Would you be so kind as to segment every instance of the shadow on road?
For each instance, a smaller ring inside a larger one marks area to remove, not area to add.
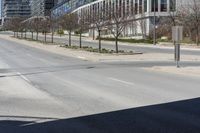
[[[163,104],[129,109],[111,112],[80,117],[58,120],[52,120],[48,122],[40,123],[36,123],[33,121],[24,121],[4,120],[0,121],[0,132],[3,133],[200,133],[200,98],[195,98],[197,99],[193,99]]]

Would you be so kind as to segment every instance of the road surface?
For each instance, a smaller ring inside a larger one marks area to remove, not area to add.
[[[98,133],[194,133],[199,133],[200,129],[200,88],[200,78],[148,71],[140,67],[149,67],[163,65],[174,65],[174,62],[117,62],[97,63],[81,60],[76,58],[68,57],[52,53],[9,41],[1,38],[0,43],[0,132],[5,133]],[[183,65],[195,66],[200,64],[197,62],[183,62]]]

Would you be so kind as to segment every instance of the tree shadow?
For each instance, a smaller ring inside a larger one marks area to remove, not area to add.
[[[200,98],[195,98],[197,99],[192,99],[162,104],[135,108],[104,113],[80,117],[65,119],[53,120],[46,122],[40,123],[36,123],[33,121],[20,121],[4,120],[0,121],[0,132],[3,133],[200,133]]]

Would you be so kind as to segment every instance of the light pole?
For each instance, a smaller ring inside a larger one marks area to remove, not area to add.
[[[156,45],[156,0],[152,0],[154,1],[153,5],[154,3],[154,27],[153,40],[154,45]]]

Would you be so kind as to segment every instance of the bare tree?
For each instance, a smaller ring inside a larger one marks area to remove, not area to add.
[[[190,13],[191,19],[193,20],[194,28],[195,26],[196,36],[196,44],[199,45],[199,41],[200,33],[199,35],[200,29],[200,0],[193,0],[193,6],[189,7],[191,8],[191,15]]]
[[[14,18],[10,18],[9,21],[8,19],[4,26],[5,28],[14,32],[14,36],[16,36],[16,33],[18,38],[18,32],[22,31],[23,26],[22,28],[23,25],[21,24],[24,19],[22,18],[16,17],[12,17]]]
[[[37,32],[36,33],[36,40],[38,40],[39,33],[41,25],[41,18],[37,16],[36,17],[30,18],[31,28],[32,26],[33,31]]]
[[[48,17],[46,17],[42,19],[41,20],[40,26],[41,24],[41,29],[45,37],[44,39],[46,40],[44,40],[46,44],[47,40],[47,32],[51,31],[50,30],[50,18]]]
[[[15,38],[17,34],[17,29],[15,25],[15,21],[16,23],[15,19],[17,18],[12,18],[8,20],[4,23],[3,27],[4,25],[4,29],[13,31],[14,35]]]
[[[60,18],[60,22],[59,22],[63,29],[67,30],[69,34],[69,46],[71,46],[71,33],[76,30],[78,26],[78,21],[77,23],[78,19],[77,14],[73,13],[69,13],[71,14],[67,14],[63,16]]]
[[[94,8],[91,15],[92,17],[90,19],[91,27],[93,30],[94,28],[93,33],[95,30],[96,29],[98,33],[99,49],[98,47],[100,53],[101,51],[102,46],[101,41],[101,33],[104,29],[107,22],[108,16],[106,13],[107,13],[105,6],[103,6],[98,13],[98,10],[94,10],[97,8]],[[106,2],[105,0],[104,2]]]
[[[50,21],[49,19],[50,24],[51,36],[51,43],[55,42],[54,41],[54,34],[57,21],[57,19],[52,17],[51,15],[50,17]]]
[[[190,29],[190,33],[195,35],[195,41],[197,45],[199,45],[200,31],[200,0],[190,0],[192,1],[188,1],[187,5],[183,5],[181,8],[180,12],[179,13],[179,18],[182,24],[185,28]]]
[[[143,9],[141,14],[141,18],[143,18],[138,20],[141,31],[143,40],[144,39],[146,39],[146,37],[147,33],[146,35],[147,25],[146,27],[147,23],[146,21],[145,14],[144,9]]]
[[[114,7],[107,10],[108,18],[107,24],[106,24],[108,29],[110,30],[115,39],[116,54],[117,53],[119,52],[118,43],[118,39],[119,37],[122,33],[126,26],[130,23],[129,19],[129,15],[128,12],[127,12],[123,10],[122,12],[122,7],[117,7],[120,9],[115,9],[114,8]]]
[[[78,14],[78,28],[77,32],[79,33],[79,47],[82,48],[82,33],[83,33],[89,29],[89,26],[90,24],[88,20],[88,15],[84,12],[80,12],[82,13]]]

